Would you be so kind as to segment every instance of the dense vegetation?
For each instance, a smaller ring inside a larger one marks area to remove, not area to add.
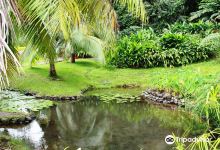
[[[186,101],[186,105],[185,110],[193,112],[202,118],[209,126],[205,135],[210,135],[210,130],[214,130],[219,135],[220,121],[220,85],[219,81],[220,69],[219,61],[220,43],[220,15],[219,11],[220,7],[220,0],[142,0],[119,0],[115,1],[109,0],[68,0],[64,1],[50,0],[47,1],[43,0],[11,0],[10,2],[3,0],[0,4],[0,10],[4,10],[0,15],[1,19],[0,24],[0,81],[1,89],[7,87],[11,81],[10,88],[15,88],[21,91],[28,91],[33,92],[39,95],[54,96],[70,96],[83,94],[81,92],[89,87],[98,88],[113,88],[131,84],[135,87],[163,90],[179,95]],[[19,100],[6,109],[8,102],[3,100],[0,104],[0,111],[10,111],[17,107]],[[208,143],[208,147],[214,150],[219,146],[220,141],[219,136],[212,143]],[[78,57],[90,57],[98,58],[102,63],[98,63],[93,60],[74,60]],[[25,73],[16,74],[20,67],[24,67]],[[185,145],[181,145],[177,148],[180,150],[184,149]],[[26,62],[31,63],[31,68],[27,67]],[[198,149],[202,145],[195,145],[194,149]],[[68,58],[73,63],[68,63]],[[33,107],[31,110],[39,110]],[[19,63],[21,59],[23,64]],[[7,142],[4,146],[10,144]],[[63,61],[59,63],[55,62]]]
[[[152,30],[141,30],[136,33],[133,33],[129,36],[122,37],[118,42],[116,48],[108,54],[108,63],[117,67],[124,68],[145,68],[163,66],[167,67],[176,66],[180,66],[188,64],[206,60],[214,57],[217,52],[216,48],[209,45],[199,45],[202,39],[197,35],[186,34],[180,33],[176,33],[166,32],[160,35],[156,35]]]

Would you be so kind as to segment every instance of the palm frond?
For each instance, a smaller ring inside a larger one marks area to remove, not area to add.
[[[137,17],[142,18],[140,19],[144,22],[146,22],[146,12],[145,7],[143,1],[144,0],[116,0],[116,2],[118,2],[124,5],[127,5],[128,7],[128,9],[129,11],[134,13]]]
[[[103,42],[99,39],[86,33],[81,32],[83,31],[75,30],[72,34],[71,42],[74,49],[80,51],[78,50],[83,51],[95,57],[96,57],[103,63],[105,62],[104,58],[103,47]]]
[[[18,68],[20,65],[17,59],[9,45],[10,31],[11,30],[13,29],[12,23],[10,15],[11,12],[13,12],[17,11],[12,9],[16,6],[12,6],[10,2],[11,1],[6,0],[1,0],[0,3],[0,89],[4,88],[5,87],[9,84],[8,77],[9,70],[8,68],[11,63],[11,66],[15,66],[16,70],[18,70]]]
[[[52,33],[56,33],[62,31],[64,35],[65,39],[68,39],[72,30],[72,27],[79,28],[82,24],[87,26],[91,32],[95,32],[95,30],[112,32],[117,26],[117,18],[114,10],[109,0],[37,0],[39,1],[31,0],[22,0],[25,7],[25,12],[28,12],[30,20],[36,20],[36,18],[40,18],[45,24],[45,28],[52,28]],[[146,12],[142,0],[119,0],[115,1],[128,6],[129,10],[133,12],[136,16],[140,17],[144,22]]]
[[[50,56],[51,55],[54,57],[55,54],[54,45],[48,47],[43,45],[52,45],[50,43],[56,43],[55,38],[60,37],[60,33],[63,33],[63,36],[66,41],[65,43],[71,43],[71,45],[75,46],[75,49],[82,49],[88,51],[93,55],[95,55],[100,58],[104,61],[104,56],[102,50],[105,42],[114,41],[114,32],[117,28],[117,16],[109,0],[37,0],[39,1],[31,0],[20,0],[20,7],[23,11],[22,13],[25,19],[24,27],[28,30],[27,34],[29,39],[31,39],[36,47],[34,48],[39,50],[39,52],[46,53]],[[132,1],[128,0],[119,0],[115,1],[127,6],[131,12],[145,20],[145,12],[144,5],[142,0],[136,0]],[[86,28],[86,32],[82,31]]]

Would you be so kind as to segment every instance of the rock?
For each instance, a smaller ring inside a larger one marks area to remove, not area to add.
[[[158,100],[159,103],[163,103],[164,100]]]
[[[146,91],[144,92],[142,93],[146,95],[150,94]]]
[[[163,96],[164,99],[171,99],[172,97],[172,95],[168,93],[165,93]]]
[[[25,123],[25,119],[27,118],[18,118],[18,121],[23,123],[24,121]]]
[[[163,98],[159,98],[159,100],[163,100]]]
[[[168,101],[164,100],[163,103],[164,104],[168,104]]]
[[[43,97],[41,96],[35,96],[36,99],[43,99]]]
[[[13,124],[16,124],[17,120],[16,119],[12,119],[10,122]]]
[[[152,90],[148,89],[146,92],[149,94],[152,94]]]
[[[164,94],[160,93],[156,95],[159,97],[163,97],[163,95]]]
[[[179,107],[180,106],[183,104],[180,102],[177,103]]]
[[[30,123],[31,122],[26,120],[25,123],[26,124]]]
[[[1,119],[1,123],[4,124],[9,124],[9,120],[6,118],[0,118]]]
[[[25,92],[24,95],[27,96],[33,96],[36,95],[30,92]]]
[[[185,99],[183,99],[178,96],[172,96],[172,94],[170,93],[166,93],[165,90],[160,90],[160,91],[149,89],[146,90],[146,91],[141,94],[141,97],[140,95],[141,100],[145,101],[149,101],[150,100],[158,103],[169,104],[175,105],[178,106],[182,106],[180,107],[184,106],[185,101],[183,100]]]
[[[174,103],[177,104],[178,104],[178,101],[175,97],[174,99]]]
[[[185,103],[185,100],[183,99],[179,100],[183,103]]]
[[[66,97],[60,97],[60,100],[66,100]]]
[[[29,116],[24,119],[27,121],[32,121],[33,119]]]

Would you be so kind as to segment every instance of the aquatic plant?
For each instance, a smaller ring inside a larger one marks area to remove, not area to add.
[[[211,87],[210,90],[207,95],[206,99],[201,99],[197,100],[197,103],[195,109],[195,110],[199,111],[201,116],[205,115],[205,117],[207,121],[207,122],[209,125],[211,120],[213,126],[213,124],[220,124],[220,104],[218,95],[219,93],[219,87],[216,85]]]
[[[176,147],[174,148],[177,150],[198,150],[196,149],[201,150],[217,150],[219,148],[220,144],[220,137],[219,139],[220,133],[220,128],[216,129],[212,131],[206,132],[208,133],[203,133],[203,134],[195,138],[200,139],[193,142],[187,146],[186,145],[186,144],[181,142],[180,140],[179,142],[174,134],[175,143]],[[187,137],[187,134],[186,134],[182,137]]]
[[[0,94],[1,94],[0,99],[1,97],[0,104],[0,111],[7,112],[25,112],[34,111],[38,111],[42,109],[47,108],[54,105],[55,104],[51,101],[47,100],[38,100],[33,97],[27,96],[25,96],[16,92],[6,92],[2,91]]]

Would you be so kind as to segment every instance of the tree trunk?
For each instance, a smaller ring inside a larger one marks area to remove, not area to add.
[[[50,61],[50,77],[54,77],[53,78],[57,77],[56,69],[55,68],[55,64],[53,60],[51,63]]]
[[[75,53],[71,53],[71,63],[75,63]]]

